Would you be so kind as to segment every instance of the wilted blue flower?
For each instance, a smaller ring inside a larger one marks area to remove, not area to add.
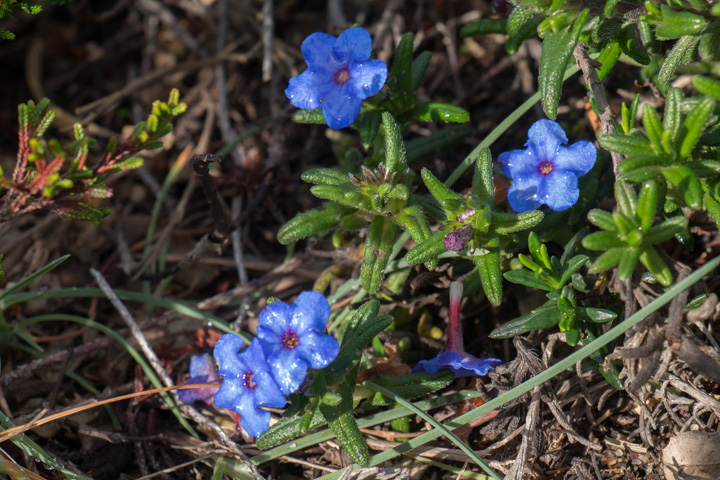
[[[324,33],[314,33],[304,40],[301,49],[308,68],[299,75],[290,79],[289,86],[285,91],[292,104],[298,108],[311,110],[321,107],[326,122],[331,128],[338,129],[350,126],[360,114],[362,100],[378,93],[385,83],[387,76],[387,65],[378,59],[369,60],[371,53],[371,38],[369,33],[361,27],[347,29],[337,38]]]
[[[189,372],[190,378],[183,385],[213,383],[217,383],[221,381],[214,361],[208,353],[201,355],[193,356],[191,360]],[[202,401],[209,404],[212,403],[212,399],[218,390],[218,387],[205,387],[201,388],[195,388],[180,390],[177,392],[179,400],[185,403],[192,403],[196,401]]]
[[[286,399],[275,380],[271,372],[262,348],[255,339],[246,350],[241,353],[237,353],[245,344],[239,336],[232,334],[226,334],[219,340],[214,349],[214,356],[220,367],[219,372],[223,377],[222,385],[215,396],[215,403],[218,407],[227,408],[241,414],[240,424],[251,436],[258,437],[269,427],[270,413],[258,407],[283,407],[286,403]]]
[[[450,297],[449,320],[446,345],[442,352],[436,358],[421,361],[413,369],[414,373],[423,370],[435,375],[441,369],[453,369],[456,377],[485,375],[497,365],[502,364],[501,360],[494,358],[477,358],[464,351],[462,331],[460,320],[460,303],[462,296],[463,284],[459,282],[452,282],[450,288]]]
[[[339,353],[339,343],[329,335],[322,333],[329,317],[330,307],[324,296],[317,292],[302,292],[292,305],[279,302],[271,303],[261,312],[257,332],[257,338],[266,356],[275,379],[284,394],[290,394],[298,389],[306,376],[308,368],[320,369],[326,367]]]
[[[508,191],[508,200],[514,211],[521,212],[536,209],[544,204],[556,211],[564,210],[575,204],[579,198],[578,177],[587,174],[596,162],[596,148],[591,142],[580,141],[567,147],[561,145],[569,140],[558,123],[547,119],[541,119],[533,124],[528,133],[529,139],[524,150],[515,150],[499,154],[498,161],[503,173],[514,180]]]

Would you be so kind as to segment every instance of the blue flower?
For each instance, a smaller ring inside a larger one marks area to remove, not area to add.
[[[287,401],[274,379],[262,348],[258,342],[254,340],[246,350],[241,353],[237,353],[245,344],[239,336],[232,334],[226,334],[219,340],[214,349],[214,356],[220,366],[219,373],[224,376],[222,384],[215,397],[215,403],[218,407],[231,409],[241,415],[240,425],[252,436],[258,437],[269,427],[270,413],[258,407],[284,407]]]
[[[459,282],[452,282],[450,288],[450,297],[449,320],[446,345],[441,353],[433,359],[420,361],[413,369],[413,373],[424,370],[431,374],[435,374],[441,369],[445,368],[454,370],[456,377],[485,375],[497,365],[504,363],[500,360],[495,358],[477,358],[464,351],[462,329],[460,319],[460,303],[462,298],[463,284]]]
[[[589,172],[596,160],[596,148],[591,142],[580,141],[567,147],[561,145],[569,140],[558,123],[542,118],[533,124],[528,133],[529,139],[524,150],[515,150],[499,154],[498,161],[503,173],[514,180],[508,191],[508,201],[515,212],[523,212],[535,209],[544,204],[554,210],[559,211],[567,209],[576,203],[579,197],[578,178]]]
[[[383,86],[387,77],[387,65],[378,59],[369,60],[371,53],[371,36],[365,29],[357,27],[346,30],[337,38],[324,33],[314,33],[304,40],[301,49],[308,68],[299,75],[290,79],[289,87],[284,91],[293,105],[302,109],[312,110],[320,107],[330,128],[339,129],[350,126],[360,114],[362,100],[377,94]]]
[[[324,296],[317,292],[302,292],[292,305],[279,302],[271,303],[261,312],[257,332],[257,339],[267,357],[272,373],[281,390],[285,394],[293,393],[298,389],[305,378],[308,368],[320,369],[326,367],[339,353],[339,343],[329,335],[322,333],[329,317],[330,307]]]
[[[210,355],[206,353],[202,355],[193,356],[190,363],[190,378],[183,385],[211,383],[218,383],[220,380],[215,363]],[[209,404],[212,403],[212,399],[218,390],[218,387],[205,387],[201,388],[195,388],[180,390],[177,392],[179,400],[185,403],[192,403],[196,401],[202,401]]]

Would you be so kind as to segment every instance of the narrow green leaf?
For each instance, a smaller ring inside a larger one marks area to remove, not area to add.
[[[580,12],[573,25],[565,30],[554,32],[548,32],[543,40],[543,44],[539,74],[539,86],[543,108],[547,116],[552,119],[556,118],[557,108],[559,104],[564,73],[572,56],[572,52],[576,45],[586,19],[589,13],[589,9],[585,9]]]
[[[385,388],[404,398],[409,400],[429,394],[446,387],[455,379],[453,370],[444,369],[439,371],[435,374],[431,374],[425,371],[399,376],[378,376],[372,378],[372,383]],[[395,402],[390,398],[379,393],[374,396],[372,402],[374,406],[386,406]]]
[[[669,240],[675,235],[683,231],[688,225],[688,219],[681,215],[679,215],[666,220],[651,228],[644,238],[645,245],[651,245],[663,242]]]
[[[635,184],[654,179],[662,175],[662,168],[658,166],[651,166],[647,167],[632,169],[620,175],[619,180],[633,184]]]
[[[270,426],[261,436],[256,439],[256,445],[259,449],[264,450],[268,449],[280,444],[291,440],[301,435],[306,431],[316,428],[326,423],[325,419],[321,413],[317,410],[313,412],[310,422],[306,425],[303,425],[306,421],[302,412],[293,416],[281,418],[278,422]]]
[[[605,230],[612,231],[617,230],[616,226],[611,213],[598,209],[593,209],[588,212],[587,217],[590,222],[599,227]]]
[[[639,155],[646,154],[652,149],[650,141],[645,135],[639,133],[634,135],[614,134],[603,135],[599,138],[599,142],[602,147],[607,150],[628,155]]]
[[[643,124],[652,146],[655,152],[662,152],[662,145],[661,141],[662,137],[662,126],[656,111],[648,102],[643,107]]]
[[[535,314],[523,325],[523,329],[526,331],[538,330],[551,327],[559,323],[562,319],[561,312],[554,306],[553,308],[544,310],[540,312],[532,312]]]
[[[413,113],[414,119],[421,121],[439,121],[459,123],[469,122],[470,116],[469,112],[462,108],[451,104],[440,102],[425,102],[423,103],[416,103]]]
[[[467,37],[494,33],[505,34],[507,30],[507,21],[503,18],[496,19],[484,18],[469,23],[463,26],[460,32],[461,37]]]
[[[696,35],[687,35],[680,38],[675,44],[671,51],[667,54],[664,62],[658,74],[658,83],[661,85],[665,85],[669,82],[678,66],[682,64],[688,52],[694,52],[696,49],[701,37]]]
[[[416,206],[408,206],[400,212],[395,215],[393,219],[394,222],[409,232],[412,238],[416,243],[420,243],[429,238],[431,233],[427,219],[421,209]]]
[[[642,184],[638,199],[637,214],[641,222],[641,227],[644,232],[648,232],[652,226],[656,211],[658,196],[658,185],[656,181],[652,180]]]
[[[3,299],[12,293],[24,287],[36,279],[41,277],[57,267],[70,257],[70,255],[66,254],[54,260],[30,274],[8,288],[0,294],[0,299]]]
[[[698,48],[698,52],[700,59],[706,62],[710,62],[717,60],[718,54],[720,51],[720,22],[716,18],[702,35]],[[720,100],[720,96],[716,98]]]
[[[588,263],[589,257],[585,255],[578,255],[573,257],[564,265],[564,269],[559,283],[564,286],[572,276],[576,272],[586,264]]]
[[[622,240],[618,237],[619,233],[615,231],[602,231],[598,232],[592,233],[583,238],[582,245],[589,250],[604,250],[610,248],[622,248],[627,246],[626,242]]]
[[[429,169],[423,168],[421,171],[421,177],[427,189],[440,204],[449,199],[458,200],[463,200],[463,197],[445,185],[435,177]]]
[[[616,313],[610,310],[590,307],[577,309],[582,313],[583,317],[587,317],[591,321],[597,323],[605,323],[614,319],[618,316]]]
[[[671,139],[676,139],[680,130],[682,118],[681,104],[684,97],[682,90],[673,86],[668,91],[666,95],[666,102],[663,123],[663,131],[669,131]]]
[[[517,34],[521,27],[527,23],[536,15],[533,10],[521,4],[514,8],[508,18],[507,24],[506,26],[508,35],[512,37]]]
[[[360,137],[362,146],[366,149],[369,149],[372,145],[378,133],[379,127],[382,122],[382,113],[378,110],[367,110],[360,113],[357,121],[357,125],[360,130]]]
[[[550,291],[554,289],[552,285],[550,285],[545,281],[537,276],[535,273],[528,270],[511,270],[504,273],[503,277],[510,282],[527,286],[532,288],[536,288],[541,290]]]
[[[369,460],[369,454],[367,446],[360,431],[353,412],[352,389],[346,382],[342,382],[341,387],[342,403],[337,406],[329,406],[321,403],[320,410],[330,426],[342,446],[353,461],[362,467],[368,466]]]
[[[323,234],[329,232],[332,228],[336,227],[340,219],[341,211],[337,205],[327,203],[322,210],[312,210],[300,213],[281,227],[277,235],[278,241],[284,245],[294,242],[312,235]]]
[[[389,73],[387,83],[388,86],[394,95],[411,93],[412,76],[413,34],[409,31],[403,37],[398,45],[396,50],[394,63]]]
[[[336,169],[326,168],[321,168],[317,169],[312,169],[308,170],[301,175],[301,179],[306,182],[315,184],[332,185],[343,185],[351,183],[348,175],[347,174]]]
[[[640,256],[641,263],[647,268],[650,273],[652,273],[660,284],[666,287],[672,284],[673,280],[671,271],[655,248],[651,246],[646,246]]]
[[[597,70],[599,79],[602,81],[612,69],[620,58],[622,52],[619,44],[616,40],[608,43],[603,50],[597,60],[601,64],[601,68]]]
[[[656,29],[656,35],[659,40],[666,40],[678,38],[687,35],[693,35],[701,33],[707,28],[707,22],[702,16],[686,11],[675,11],[671,9],[665,4],[660,5],[663,19]]]
[[[635,33],[636,29],[634,24],[631,24],[624,28],[618,38],[621,50],[629,57],[642,65],[648,65],[650,62],[650,57],[646,49],[641,43],[637,41]]]
[[[382,112],[382,121],[385,132],[385,139],[386,159],[385,163],[388,173],[396,173],[398,176],[404,173],[408,167],[405,147],[400,130],[393,116],[387,112]]]
[[[410,265],[414,265],[420,263],[424,263],[435,258],[446,251],[444,244],[444,239],[447,233],[447,232],[440,230],[435,232],[427,239],[410,250],[406,255],[404,259]]]
[[[411,91],[416,92],[420,86],[430,64],[431,63],[432,53],[428,51],[422,51],[412,63],[412,68]]]
[[[500,263],[499,242],[499,238],[494,238],[489,241],[483,247],[490,251],[486,254],[472,257],[479,269],[484,292],[489,302],[494,305],[500,305],[502,302],[502,276]]]
[[[687,116],[681,128],[680,145],[679,153],[681,158],[687,157],[692,151],[704,130],[707,123],[715,108],[715,100],[711,97],[704,97],[690,112]]]
[[[492,174],[492,157],[489,149],[485,148],[480,151],[475,162],[475,169],[472,182],[472,192],[484,203],[489,206],[494,206],[494,186]]]
[[[622,181],[615,182],[614,189],[615,197],[620,211],[629,218],[635,217],[637,206],[637,197],[633,187]]]
[[[621,248],[612,248],[608,250],[595,260],[589,269],[590,273],[599,273],[612,268],[620,262],[624,253],[627,248],[623,247]]]
[[[642,247],[638,246],[625,248],[618,265],[618,275],[620,279],[625,280],[631,276],[636,266],[641,253],[642,253]]]
[[[370,224],[365,245],[365,250],[361,270],[361,282],[364,288],[370,293],[375,293],[381,286],[384,275],[384,270],[387,265],[388,259],[399,230],[398,227],[382,216],[375,216]]]
[[[539,224],[544,217],[544,213],[537,209],[517,214],[509,214],[498,212],[493,213],[491,221],[491,230],[498,235],[505,235],[531,228]]]
[[[306,124],[326,124],[325,120],[324,115],[320,108],[313,110],[299,110],[293,113],[293,120],[295,123]]]
[[[619,170],[624,173],[643,168],[655,166],[667,166],[671,165],[675,162],[672,157],[661,151],[660,153],[650,153],[633,155],[623,160],[620,166]]]
[[[662,173],[667,180],[678,188],[683,195],[685,202],[690,208],[697,209],[701,208],[703,191],[701,182],[693,171],[685,165],[678,165],[673,167],[666,167],[662,169]]]

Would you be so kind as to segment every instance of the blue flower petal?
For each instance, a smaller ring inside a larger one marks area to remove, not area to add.
[[[541,183],[544,178],[541,174],[535,175],[521,175],[513,178],[513,182],[507,192],[508,201],[512,209],[516,212],[523,212],[536,209],[541,206],[543,202],[539,195],[541,187]]]
[[[239,359],[238,353],[244,346],[244,342],[239,336],[232,334],[225,334],[220,339],[214,348],[213,355],[219,366],[218,374],[229,376],[236,376],[241,372],[246,371],[247,365]]]
[[[301,109],[314,110],[320,106],[320,89],[318,88],[319,80],[317,79],[323,77],[308,69],[299,75],[290,79],[289,86],[285,90],[285,94],[293,105]]]
[[[325,329],[330,312],[330,307],[328,301],[321,293],[312,291],[302,292],[293,303],[292,319],[289,321],[290,326],[298,331],[304,331],[314,329],[321,331]]]
[[[202,376],[209,377],[216,372],[214,365],[214,362],[211,357],[207,352],[206,354],[194,356],[191,359],[189,373],[191,377],[200,377]]]
[[[578,177],[586,174],[591,170],[595,163],[597,155],[596,149],[593,143],[586,141],[579,141],[567,147],[560,147],[558,153],[555,158],[554,163],[556,169],[570,171],[576,174]]]
[[[350,92],[349,85],[347,84],[337,87],[326,94],[322,99],[321,108],[323,112],[325,120],[329,127],[336,129],[341,129],[350,126],[358,116],[361,109],[362,99],[355,96]]]
[[[257,333],[258,336],[268,340],[273,336],[281,337],[288,329],[293,310],[291,305],[281,302],[273,302],[261,311],[259,321]]]
[[[339,343],[331,336],[323,333],[313,332],[307,332],[303,336],[297,349],[300,357],[307,361],[312,368],[318,369],[323,368],[330,364],[337,356],[339,352]]]
[[[538,193],[542,203],[545,203],[550,208],[556,211],[560,211],[568,209],[576,203],[579,197],[578,179],[574,172],[555,170],[549,175],[545,177],[545,181],[541,186],[541,191]]]
[[[501,153],[498,157],[498,162],[503,173],[507,176],[514,179],[516,176],[525,175],[531,175],[537,173],[539,162],[537,157],[531,148],[520,150],[514,150]]]
[[[283,348],[275,352],[270,355],[269,362],[273,376],[281,391],[286,395],[295,392],[300,386],[307,375],[308,363],[299,356],[297,349],[291,350]]]
[[[273,375],[269,372],[259,372],[254,376],[253,381],[257,383],[257,385],[253,393],[255,407],[264,407],[264,406],[280,408],[286,405],[287,401],[276,382]]]
[[[263,432],[269,428],[270,416],[270,412],[259,409],[254,406],[253,398],[249,395],[239,396],[231,409],[235,411],[241,415],[240,425],[253,437],[259,437]]]
[[[222,408],[233,408],[238,397],[246,393],[247,389],[245,388],[243,379],[234,377],[224,377],[222,384],[214,398],[215,405]]]
[[[528,131],[528,140],[527,144],[535,153],[539,161],[552,161],[555,157],[560,146],[568,141],[566,134],[560,125],[556,122],[546,119],[542,119],[535,122]]]
[[[352,61],[365,61],[370,57],[372,49],[372,42],[371,37],[368,31],[359,27],[348,29],[341,33],[335,42],[332,51],[333,59],[340,64],[347,67]]]
[[[350,79],[347,82],[355,95],[363,99],[373,96],[379,92],[386,82],[388,71],[385,63],[379,60],[374,59],[361,62],[352,63],[349,68]]]
[[[502,364],[501,360],[493,358],[487,358],[479,359],[467,353],[444,352],[432,359],[419,362],[417,366],[412,370],[415,372],[423,369],[431,374],[435,374],[441,369],[451,369],[455,371],[455,377],[461,377],[466,376],[485,375],[497,365]]]
[[[302,54],[306,62],[311,69],[319,68],[323,69],[327,66],[327,61],[333,53],[333,48],[337,39],[334,37],[324,33],[318,32],[310,35],[303,42],[301,48]]]

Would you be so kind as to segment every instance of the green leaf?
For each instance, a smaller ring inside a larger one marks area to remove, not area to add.
[[[409,232],[413,240],[417,243],[421,243],[430,237],[430,230],[427,219],[421,209],[416,206],[406,206],[403,210],[395,215],[393,221]]]
[[[578,255],[573,257],[564,265],[564,269],[559,283],[564,286],[572,276],[576,272],[589,261],[589,257],[585,255]]]
[[[642,250],[642,246],[636,246],[632,247],[629,247],[624,250],[618,265],[618,277],[623,280],[629,278],[632,274],[636,266]]]
[[[382,121],[385,132],[385,152],[386,158],[385,163],[388,173],[396,173],[398,176],[404,173],[408,167],[405,147],[400,130],[393,116],[387,112],[382,112]]]
[[[616,134],[603,135],[599,138],[599,142],[602,147],[607,150],[628,155],[636,155],[647,154],[648,151],[652,150],[650,141],[645,135],[637,133],[632,135]]]
[[[319,108],[312,110],[299,110],[293,113],[293,120],[295,123],[306,124],[326,124],[325,119],[322,110]]]
[[[605,323],[610,321],[616,318],[617,314],[613,311],[599,308],[588,307],[578,309],[582,316],[587,318],[591,321],[595,323]]]
[[[652,226],[656,211],[657,211],[658,189],[658,185],[656,181],[649,181],[642,184],[638,199],[637,214],[641,222],[641,227],[644,232],[648,232]]]
[[[416,120],[423,121],[441,121],[459,123],[464,123],[469,121],[471,115],[465,109],[447,103],[439,102],[425,102],[423,103],[416,103],[413,115]]]
[[[484,203],[489,206],[494,206],[494,186],[492,172],[492,157],[489,149],[485,148],[480,151],[475,162],[475,168],[472,183],[472,192]]]
[[[701,208],[703,191],[700,181],[693,171],[685,165],[680,165],[672,167],[666,167],[662,169],[662,173],[668,181],[674,185],[683,193],[683,197],[686,203],[690,208],[697,209]]]
[[[680,146],[679,153],[681,158],[685,158],[692,152],[715,108],[715,100],[711,97],[704,97],[688,114],[681,128]]]
[[[379,127],[382,122],[382,113],[378,110],[367,110],[360,113],[357,121],[357,125],[360,130],[360,137],[362,146],[366,149],[369,149],[372,145],[378,133]]]
[[[526,24],[536,15],[533,9],[528,8],[521,4],[514,8],[508,18],[506,27],[507,33],[511,37],[517,34],[522,26]]]
[[[447,232],[440,230],[435,232],[427,239],[421,243],[418,244],[407,253],[404,259],[409,265],[414,265],[420,263],[424,263],[435,258],[446,251],[444,244],[444,239],[447,233]]]
[[[6,288],[0,295],[0,300],[5,298],[9,295],[19,290],[57,267],[70,257],[70,255],[66,254],[54,260],[25,277],[16,283]]]
[[[499,238],[493,238],[487,242],[483,247],[490,251],[487,254],[474,256],[473,258],[479,270],[484,291],[489,302],[494,305],[500,305],[502,301],[502,276],[500,263]]]
[[[610,248],[622,248],[627,246],[627,243],[618,237],[618,232],[614,231],[601,231],[592,233],[584,237],[582,241],[582,245],[589,250],[604,250]]]
[[[656,111],[649,103],[645,103],[643,107],[643,126],[644,126],[654,151],[659,153],[662,152],[662,126]]]
[[[628,217],[635,217],[637,206],[637,197],[633,188],[625,182],[619,181],[615,183],[614,188],[615,197],[620,211],[621,212]]]
[[[707,294],[702,294],[695,297],[689,301],[686,305],[685,309],[688,310],[692,310],[700,308],[704,303],[707,300],[708,296]]]
[[[597,69],[599,80],[603,80],[613,68],[621,56],[621,47],[617,41],[611,41],[606,46],[601,53],[597,60],[601,65],[601,69]]]
[[[139,157],[132,157],[116,163],[112,165],[105,167],[107,171],[120,170],[130,170],[138,168],[142,166],[144,162],[143,158]]]
[[[620,172],[627,173],[631,172],[635,170],[642,169],[649,167],[664,166],[669,166],[675,163],[674,159],[670,156],[665,154],[664,153],[650,153],[633,155],[622,161],[619,168]],[[656,169],[658,177],[660,173],[660,169]]]
[[[720,52],[720,21],[715,19],[701,37],[698,47],[698,52],[700,59],[706,62],[712,62],[718,58],[718,52]]]
[[[388,76],[387,84],[394,95],[411,93],[412,78],[413,34],[408,31],[403,37],[397,47],[395,54],[395,60],[391,70]]]
[[[429,169],[423,168],[421,171],[421,177],[426,187],[436,200],[442,205],[444,201],[449,199],[456,200],[463,200],[463,197],[445,185],[435,177]]]
[[[370,300],[361,305],[354,313],[346,329],[341,342],[340,351],[339,356],[346,352],[355,353],[357,350],[357,345],[354,341],[356,332],[360,331],[361,327],[373,317],[378,316],[380,303],[376,300]],[[364,344],[363,346],[359,348],[364,348]]]
[[[420,86],[430,64],[431,63],[432,53],[428,51],[424,51],[419,54],[412,64],[411,92],[416,92]]]
[[[562,319],[561,313],[555,305],[552,308],[534,312],[532,317],[523,325],[523,329],[526,331],[538,330],[551,327],[559,323]]]
[[[537,209],[517,214],[511,214],[499,212],[494,212],[491,221],[491,230],[498,235],[505,235],[531,228],[540,223],[544,217],[544,213]]]
[[[619,36],[619,45],[623,53],[640,64],[643,65],[648,65],[650,62],[650,57],[644,46],[636,40],[635,33],[635,24],[631,24],[624,28]]]
[[[646,234],[644,238],[644,243],[647,245],[657,244],[668,240],[688,227],[688,221],[683,215],[679,215],[666,220],[651,228]]]
[[[696,50],[698,44],[701,38],[700,36],[692,35],[687,35],[680,38],[675,44],[671,51],[667,54],[664,62],[658,74],[658,83],[661,85],[665,85],[669,82],[678,66],[683,63],[687,54]]]
[[[326,168],[321,168],[317,169],[312,169],[308,170],[301,175],[302,180],[309,183],[325,185],[337,185],[335,186],[350,184],[350,180],[347,174],[336,169]]]
[[[605,252],[595,260],[589,269],[590,273],[599,273],[612,268],[620,262],[625,251],[626,247],[620,248],[611,248]]]
[[[590,222],[599,227],[605,230],[612,231],[618,230],[613,219],[612,214],[603,210],[597,209],[593,209],[588,212],[587,218]]]
[[[439,370],[436,374],[431,374],[425,371],[399,376],[378,376],[372,378],[372,383],[385,388],[404,398],[409,400],[429,394],[446,387],[453,381],[455,377],[453,371],[448,369]],[[372,403],[375,406],[386,406],[394,403],[394,401],[378,392],[373,398]]]
[[[677,38],[687,35],[693,35],[701,33],[707,28],[707,21],[701,16],[685,11],[680,12],[672,10],[665,4],[660,5],[663,19],[660,25],[656,27],[656,35],[659,40],[665,40]]]
[[[291,440],[308,431],[326,423],[326,420],[318,410],[313,412],[310,422],[307,422],[307,416],[301,413],[288,417],[281,418],[278,422],[270,426],[261,436],[256,439],[256,445],[259,449],[264,450],[268,449]]]
[[[314,185],[310,190],[312,194],[319,198],[333,201],[352,208],[360,208],[364,210],[370,209],[368,208],[366,195],[361,191],[354,187],[351,189],[335,185]]]
[[[646,246],[640,256],[640,261],[655,277],[660,284],[666,287],[672,284],[673,278],[669,268],[662,259],[659,253],[651,246]]]
[[[426,137],[421,137],[412,139],[406,142],[408,161],[411,164],[425,157],[432,155],[439,149],[450,149],[462,143],[467,136],[471,134],[473,130],[469,124],[459,124],[457,125],[451,125]]]
[[[494,19],[485,18],[468,23],[463,26],[460,32],[461,37],[467,37],[479,35],[495,33],[504,34],[507,32],[507,22],[504,18]]]
[[[322,210],[312,210],[300,213],[281,227],[277,235],[278,241],[284,245],[294,242],[312,235],[328,233],[332,228],[336,227],[340,219],[341,213],[340,207],[331,203],[327,203]]]
[[[553,286],[548,284],[545,280],[539,277],[533,272],[526,270],[511,270],[504,273],[503,275],[505,279],[513,283],[524,285],[532,288],[536,288],[541,290],[550,291],[554,290]]]
[[[651,180],[656,178],[662,175],[662,171],[661,167],[646,167],[644,168],[640,168],[629,171],[620,175],[619,179],[632,184],[641,183],[645,181]]]
[[[331,406],[320,403],[320,411],[327,420],[333,432],[342,446],[353,461],[362,467],[366,467],[369,462],[369,454],[368,449],[357,424],[353,411],[352,389],[345,381],[341,385],[341,390],[342,402],[337,406]]]
[[[527,332],[524,326],[527,322],[538,314],[543,307],[536,310],[537,313],[531,313],[514,319],[493,330],[489,335],[490,338],[497,339],[502,339],[511,338]],[[550,306],[550,308],[555,308],[554,306]]]
[[[666,97],[666,102],[663,123],[663,130],[669,131],[672,139],[676,139],[681,127],[682,117],[681,104],[684,97],[681,89],[673,87],[668,90]]]
[[[365,245],[365,250],[361,270],[361,282],[364,288],[370,293],[374,293],[378,291],[381,285],[384,275],[384,270],[387,265],[388,259],[399,230],[399,228],[384,217],[380,216],[375,216],[370,224]]]
[[[384,331],[395,321],[391,315],[377,315],[377,309],[371,308],[361,311],[362,307],[355,313],[361,320],[357,322],[357,327],[347,330],[343,336],[342,343],[341,353],[359,355],[362,350],[367,347],[375,336]],[[352,321],[355,322],[355,317]]]
[[[565,30],[554,32],[548,32],[543,40],[543,44],[539,74],[539,86],[543,108],[547,116],[552,119],[556,118],[557,108],[559,104],[564,73],[571,58],[573,50],[577,44],[582,28],[589,13],[589,9],[585,9],[580,12],[573,25]]]

